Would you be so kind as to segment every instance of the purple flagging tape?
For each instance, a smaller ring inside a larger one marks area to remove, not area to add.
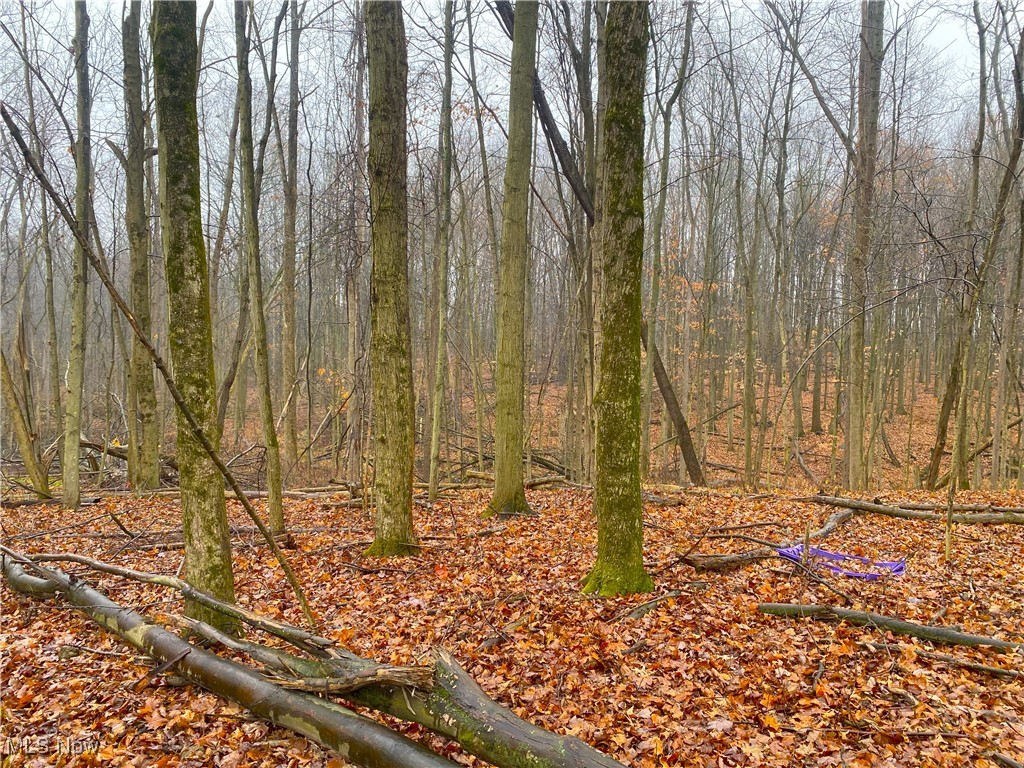
[[[825,561],[816,564],[848,577],[869,580],[876,580],[885,576],[902,576],[906,570],[906,561],[873,561],[867,558],[857,555],[833,552],[815,547],[809,547],[808,554],[812,557]],[[890,573],[865,572],[849,570],[833,563],[844,561],[855,561],[888,571]],[[802,561],[804,548],[802,544],[786,548],[779,548],[777,551],[780,556],[798,562]]]

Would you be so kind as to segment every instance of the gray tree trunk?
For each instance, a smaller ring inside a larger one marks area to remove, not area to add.
[[[126,208],[125,218],[130,250],[130,290],[132,311],[141,329],[151,335],[151,309],[149,263],[150,241],[145,195],[145,117],[142,98],[142,73],[140,51],[141,2],[133,1],[122,24],[122,42],[124,61],[124,89],[126,120],[126,149],[124,157]],[[137,490],[158,488],[160,483],[159,464],[160,437],[152,362],[144,346],[133,335],[131,351],[130,377],[132,396],[130,404],[134,417],[129,427],[129,475],[132,488]]]
[[[67,395],[65,399],[62,502],[66,507],[77,508],[80,500],[80,484],[78,454],[81,431],[86,339],[87,265],[84,246],[76,241],[74,250],[71,307],[71,332],[67,371]],[[79,0],[75,4],[75,36],[73,41],[77,94],[76,101],[77,133],[75,150],[76,174],[75,217],[87,234],[92,232],[91,184],[92,180],[90,115],[91,111],[91,99],[88,56],[89,18],[85,1]]]
[[[249,274],[250,312],[253,332],[254,364],[256,375],[260,414],[267,457],[268,508],[271,528],[274,533],[283,532],[285,526],[282,502],[282,477],[280,453],[271,394],[266,318],[263,293],[257,183],[256,179],[252,125],[252,87],[248,68],[249,40],[246,31],[247,4],[238,0],[235,4],[235,30],[239,96],[239,118],[240,176],[242,192],[242,213],[245,230],[245,248]]]
[[[517,4],[514,24],[509,106],[508,159],[506,164],[501,241],[499,251],[496,305],[497,323],[496,405],[494,435],[494,451],[495,489],[485,515],[515,515],[530,513],[525,496],[523,474],[525,358],[525,317],[527,266],[529,259],[528,211],[533,119],[533,84],[536,53],[536,35],[539,12],[537,0],[521,0]]]

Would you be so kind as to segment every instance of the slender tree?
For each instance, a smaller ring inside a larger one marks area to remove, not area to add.
[[[298,170],[297,166],[298,148],[300,25],[299,0],[290,0],[289,60],[289,92],[286,154],[284,172],[284,238],[282,256],[282,323],[281,327],[282,383],[282,395],[285,399],[282,439],[284,460],[290,469],[297,461],[296,413],[297,405],[294,390],[297,385],[296,342],[296,257],[297,243],[296,234],[298,187]]]
[[[206,256],[201,216],[197,98],[196,4],[159,0],[154,4],[152,29],[160,182],[161,224],[169,307],[169,344],[175,375],[183,399],[207,435],[217,436],[216,398]],[[234,601],[234,589],[222,477],[193,432],[180,409],[177,418],[177,445],[185,551],[184,577],[189,583],[223,600]],[[191,602],[185,607],[190,616],[223,627],[226,621],[221,614]]]
[[[401,3],[367,1],[365,8],[369,79],[369,139],[368,170],[370,190],[371,288],[371,373],[373,389],[376,505],[374,542],[365,553],[370,556],[402,556],[418,551],[413,527],[412,502],[414,446],[414,424],[408,268],[407,171],[407,54]]]
[[[521,0],[517,3],[514,23],[509,108],[508,155],[506,163],[502,231],[498,260],[496,405],[494,443],[495,490],[485,515],[513,515],[530,513],[526,500],[523,475],[525,358],[525,314],[529,241],[528,216],[533,117],[532,101],[538,8],[537,0]]]
[[[246,31],[247,5],[243,0],[237,0],[235,4],[235,30],[238,77],[240,176],[242,191],[242,214],[245,231],[245,248],[249,279],[250,307],[259,407],[267,456],[268,507],[272,531],[277,533],[284,530],[281,459],[272,403],[268,343],[263,291],[257,181],[255,166],[252,124],[252,86],[248,67],[249,39]]]
[[[84,246],[76,241],[74,251],[71,308],[71,340],[67,370],[67,395],[65,399],[62,502],[65,506],[75,508],[80,502],[80,482],[78,458],[82,421],[82,405],[85,369],[87,281],[88,273]],[[90,187],[92,180],[90,115],[91,109],[88,50],[90,20],[84,0],[75,2],[75,36],[73,41],[77,95],[76,102],[77,132],[75,149],[76,171],[75,215],[78,222],[91,222],[92,216]],[[91,225],[85,224],[86,232],[92,232]]]
[[[643,538],[640,470],[641,367],[640,362],[641,310],[641,281],[644,235],[644,96],[649,29],[648,2],[609,2],[605,27],[606,60],[610,65],[603,68],[606,103],[603,136],[597,156],[604,187],[598,203],[601,207],[598,256],[603,277],[603,291],[598,307],[603,336],[595,402],[597,441],[594,507],[598,529],[598,558],[584,585],[584,592],[609,596],[649,591],[654,585],[643,566]]]
[[[126,210],[125,217],[130,253],[130,290],[132,310],[139,325],[146,334],[151,334],[149,254],[150,250],[149,222],[146,212],[145,187],[145,115],[143,105],[140,41],[141,2],[132,1],[122,25],[122,44],[124,63],[124,87],[126,130],[126,149],[123,156],[125,179]],[[131,391],[129,401],[134,417],[129,427],[129,474],[132,487],[137,490],[158,488],[159,484],[159,425],[152,363],[143,345],[132,336],[130,379]]]
[[[432,501],[436,500],[438,490],[441,432],[444,398],[447,349],[449,255],[451,239],[451,224],[452,140],[452,118],[451,111],[452,89],[452,61],[454,37],[454,0],[445,0],[444,27],[444,80],[441,111],[441,174],[439,195],[442,212],[439,224],[437,281],[437,342],[434,354],[434,363],[429,466],[428,498]]]

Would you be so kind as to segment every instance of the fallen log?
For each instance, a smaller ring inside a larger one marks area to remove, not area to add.
[[[877,514],[903,519],[946,522],[948,515],[944,512],[928,512],[850,498],[828,496],[818,494],[807,499],[812,502],[828,506],[840,507],[861,512]],[[950,516],[952,523],[957,524],[1011,524],[1024,525],[1024,514],[1013,512],[972,512],[970,513],[956,513]]]
[[[680,561],[686,563],[698,571],[729,571],[759,561],[775,557],[778,549],[790,547],[804,542],[805,539],[816,541],[826,538],[845,522],[857,515],[857,510],[846,510],[832,514],[819,529],[800,539],[735,554],[719,555],[687,555]]]
[[[417,668],[393,667],[362,658],[335,646],[333,642],[300,628],[260,616],[241,607],[214,599],[177,578],[127,569],[75,554],[31,555],[28,560],[0,545],[6,563],[16,559],[41,570],[33,561],[67,561],[85,565],[99,571],[175,589],[195,600],[280,638],[316,658],[309,659],[248,641],[231,638],[197,621],[189,624],[200,636],[246,654],[274,675],[290,678],[286,685],[340,694],[349,701],[424,726],[459,743],[471,753],[501,768],[622,768],[621,764],[572,736],[561,736],[544,730],[521,719],[488,696],[446,651],[435,649],[432,685],[427,685]],[[344,712],[350,711],[325,699],[316,699],[321,705]],[[389,684],[389,676],[392,682],[416,680],[417,685]],[[279,679],[273,683],[284,690]],[[396,761],[386,765],[405,765]]]
[[[237,605],[221,601],[192,586],[185,581],[173,576],[150,573],[116,566],[76,554],[54,554],[43,553],[31,555],[27,560],[37,562],[72,562],[87,566],[98,571],[127,578],[146,583],[164,586],[175,590],[188,599],[276,636],[313,655],[326,655],[325,649],[334,645],[333,641],[297,627],[260,616]],[[25,559],[0,544],[0,551],[8,558]]]
[[[224,698],[239,704],[261,718],[307,737],[358,765],[370,768],[451,768],[454,764],[377,722],[341,707],[326,707],[320,699],[309,694],[285,689],[267,680],[252,669],[204,650],[147,620],[141,615],[112,601],[102,593],[58,570],[32,565],[33,574],[28,574],[24,565],[5,554],[3,558],[3,574],[13,589],[37,597],[41,596],[39,582],[43,582],[103,627],[161,663],[170,663],[176,674]]]
[[[962,659],[946,654],[931,652],[914,648],[915,656],[935,660],[974,671],[1002,677],[1015,678],[1024,677],[1024,672],[981,664]],[[897,644],[885,643],[868,642],[861,644],[872,650],[902,653],[904,647]]]
[[[1024,514],[1024,507],[1000,506],[985,504],[970,504],[958,503],[953,505],[953,512],[986,512],[1020,514]],[[948,504],[943,504],[916,502],[898,502],[890,505],[901,509],[925,511],[941,511],[944,516],[948,509]]]
[[[974,647],[991,647],[1000,651],[1011,651],[1024,649],[1024,643],[1006,641],[990,637],[965,633],[949,628],[918,624],[889,616],[825,605],[810,605],[779,603],[763,603],[758,605],[758,611],[765,614],[790,618],[812,618],[828,620],[841,620],[855,625],[872,627],[931,641],[936,643]]]

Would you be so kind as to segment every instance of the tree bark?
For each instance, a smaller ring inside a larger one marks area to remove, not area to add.
[[[62,500],[65,507],[77,508],[80,500],[80,480],[77,448],[81,433],[86,341],[86,310],[88,283],[85,247],[76,241],[74,249],[71,306],[71,324],[64,420],[64,449],[62,455]],[[92,232],[91,184],[92,178],[90,117],[91,113],[91,100],[88,53],[89,35],[89,18],[85,0],[75,2],[75,36],[73,40],[76,87],[76,108],[77,130],[75,149],[76,175],[75,216],[88,234]]]
[[[282,487],[282,474],[280,453],[272,401],[266,318],[263,291],[257,183],[256,179],[252,122],[252,89],[248,61],[250,44],[246,29],[247,3],[237,0],[235,4],[235,32],[239,97],[239,144],[241,155],[240,170],[246,257],[249,275],[250,308],[254,351],[253,357],[257,383],[260,415],[267,458],[268,509],[271,529],[274,533],[283,532],[285,525],[281,495]],[[294,291],[294,270],[291,284]]]
[[[810,498],[816,503],[910,520],[943,521],[948,519],[957,524],[1024,524],[1024,513],[1010,511],[974,512],[963,514],[953,514],[950,518],[946,512],[932,512],[916,509],[912,509],[847,498],[818,495]]]
[[[124,90],[126,121],[126,149],[124,156],[126,211],[125,218],[130,251],[130,290],[132,311],[141,329],[147,334],[151,334],[150,287],[149,261],[150,255],[150,239],[145,197],[145,119],[142,97],[142,75],[140,45],[141,2],[133,1],[122,24],[122,43],[124,62]],[[130,376],[132,395],[130,403],[133,419],[129,427],[129,476],[132,487],[137,490],[158,488],[160,484],[160,441],[157,405],[152,363],[143,345],[133,335],[131,351]]]
[[[161,221],[169,304],[169,343],[177,382],[185,402],[202,430],[216,442],[220,440],[216,422],[215,385],[206,257],[201,217],[197,95],[196,5],[160,0],[154,4],[152,29],[161,195]],[[180,410],[177,419],[177,454],[179,463],[185,545],[185,580],[221,599],[233,601],[234,592],[223,484],[214,461],[207,454]],[[222,615],[189,602],[187,614],[222,628],[231,628]]]
[[[290,0],[289,61],[289,92],[286,157],[284,172],[284,238],[282,254],[282,384],[281,393],[285,397],[283,427],[283,450],[285,462],[290,469],[296,464],[298,456],[296,419],[298,399],[289,395],[296,383],[298,373],[296,361],[296,295],[295,291],[297,238],[296,234],[298,193],[297,164],[299,89],[300,25],[298,0]]]
[[[429,456],[428,500],[435,501],[438,493],[441,432],[444,408],[445,377],[447,352],[448,292],[451,233],[451,193],[453,156],[451,102],[452,96],[452,62],[454,38],[454,0],[444,0],[444,78],[440,116],[441,152],[441,162],[439,200],[441,207],[439,227],[437,270],[437,336],[433,362],[433,388]]]
[[[371,556],[402,556],[418,551],[413,527],[412,498],[414,447],[414,418],[409,306],[408,259],[406,116],[407,108],[407,54],[401,3],[367,2],[364,7],[368,46],[370,139],[368,162],[370,189],[371,253],[371,370],[373,379],[376,507],[374,541],[365,554]]]
[[[256,628],[283,639],[315,657],[311,659],[245,640],[238,640],[200,622],[190,622],[193,631],[208,640],[248,655],[278,679],[272,682],[257,678],[271,687],[260,690],[290,711],[294,699],[281,697],[274,688],[327,690],[352,702],[421,725],[460,743],[467,751],[501,768],[621,768],[621,764],[573,737],[555,735],[515,716],[512,712],[488,697],[448,652],[436,649],[433,667],[394,667],[380,664],[333,647],[333,642],[305,631],[199,595],[179,579],[126,569],[75,555],[33,555],[34,560],[76,562],[104,572],[185,591],[205,599]],[[116,609],[114,616],[137,617],[145,627],[164,632],[130,610],[113,604],[103,595],[80,581],[71,582],[62,572],[35,565],[4,549],[3,573],[14,590],[37,597],[48,597],[59,591],[86,613],[134,645],[134,641],[109,624],[109,614],[101,612],[109,605]],[[202,680],[190,677],[194,682],[248,707],[257,715],[306,735],[311,735],[285,721],[274,720],[241,699]],[[182,646],[175,654],[161,656],[152,652],[152,645],[137,646],[159,660],[173,659],[187,651],[176,671],[188,670],[187,661],[207,652]],[[317,706],[352,717],[359,717],[328,700],[311,698]],[[380,730],[368,735],[386,739],[391,732],[360,717],[357,723],[370,722]],[[70,593],[71,589],[88,590],[80,601]],[[233,666],[248,676],[256,673],[247,667]],[[389,759],[401,761],[404,755],[391,752]],[[330,748],[337,748],[313,735],[313,739]],[[419,763],[391,762],[386,765],[415,765]],[[305,696],[286,689],[288,696]]]
[[[13,425],[19,452],[36,494],[41,498],[50,498],[46,473],[36,453],[35,446],[27,420],[15,390],[14,382],[5,355],[0,351],[0,385],[2,385],[2,394],[9,418]]]
[[[867,487],[868,477],[865,450],[865,427],[867,419],[867,395],[864,357],[866,316],[868,297],[868,269],[872,239],[873,207],[878,131],[881,69],[882,65],[885,9],[884,0],[862,0],[858,104],[858,127],[856,153],[854,240],[849,266],[849,275],[852,292],[848,358],[849,367],[848,418],[846,439],[847,483],[850,489],[859,490]]]
[[[496,306],[497,334],[496,402],[494,433],[495,443],[495,489],[485,515],[506,515],[529,514],[523,482],[525,355],[525,316],[529,239],[528,216],[530,171],[532,152],[533,105],[532,100],[539,5],[535,0],[522,0],[517,6],[514,26],[509,105],[508,158],[506,165],[501,243],[499,250]]]
[[[652,364],[653,372],[674,427],[684,462],[691,482],[696,486],[706,486],[707,483],[693,443],[692,436],[684,414],[678,402],[670,379],[663,364],[657,347],[649,343],[647,325],[642,321],[641,328],[641,338]]]
[[[610,2],[605,27],[606,61],[615,63],[602,69],[605,80],[606,111],[598,164],[603,178],[603,193],[599,197],[599,260],[603,289],[599,310],[603,339],[595,400],[597,443],[594,507],[598,530],[598,558],[584,585],[583,592],[609,596],[650,591],[654,584],[643,568],[643,539],[640,467],[641,370],[640,365],[641,309],[641,280],[644,234],[643,168],[644,136],[644,92],[649,34],[648,2]]]

